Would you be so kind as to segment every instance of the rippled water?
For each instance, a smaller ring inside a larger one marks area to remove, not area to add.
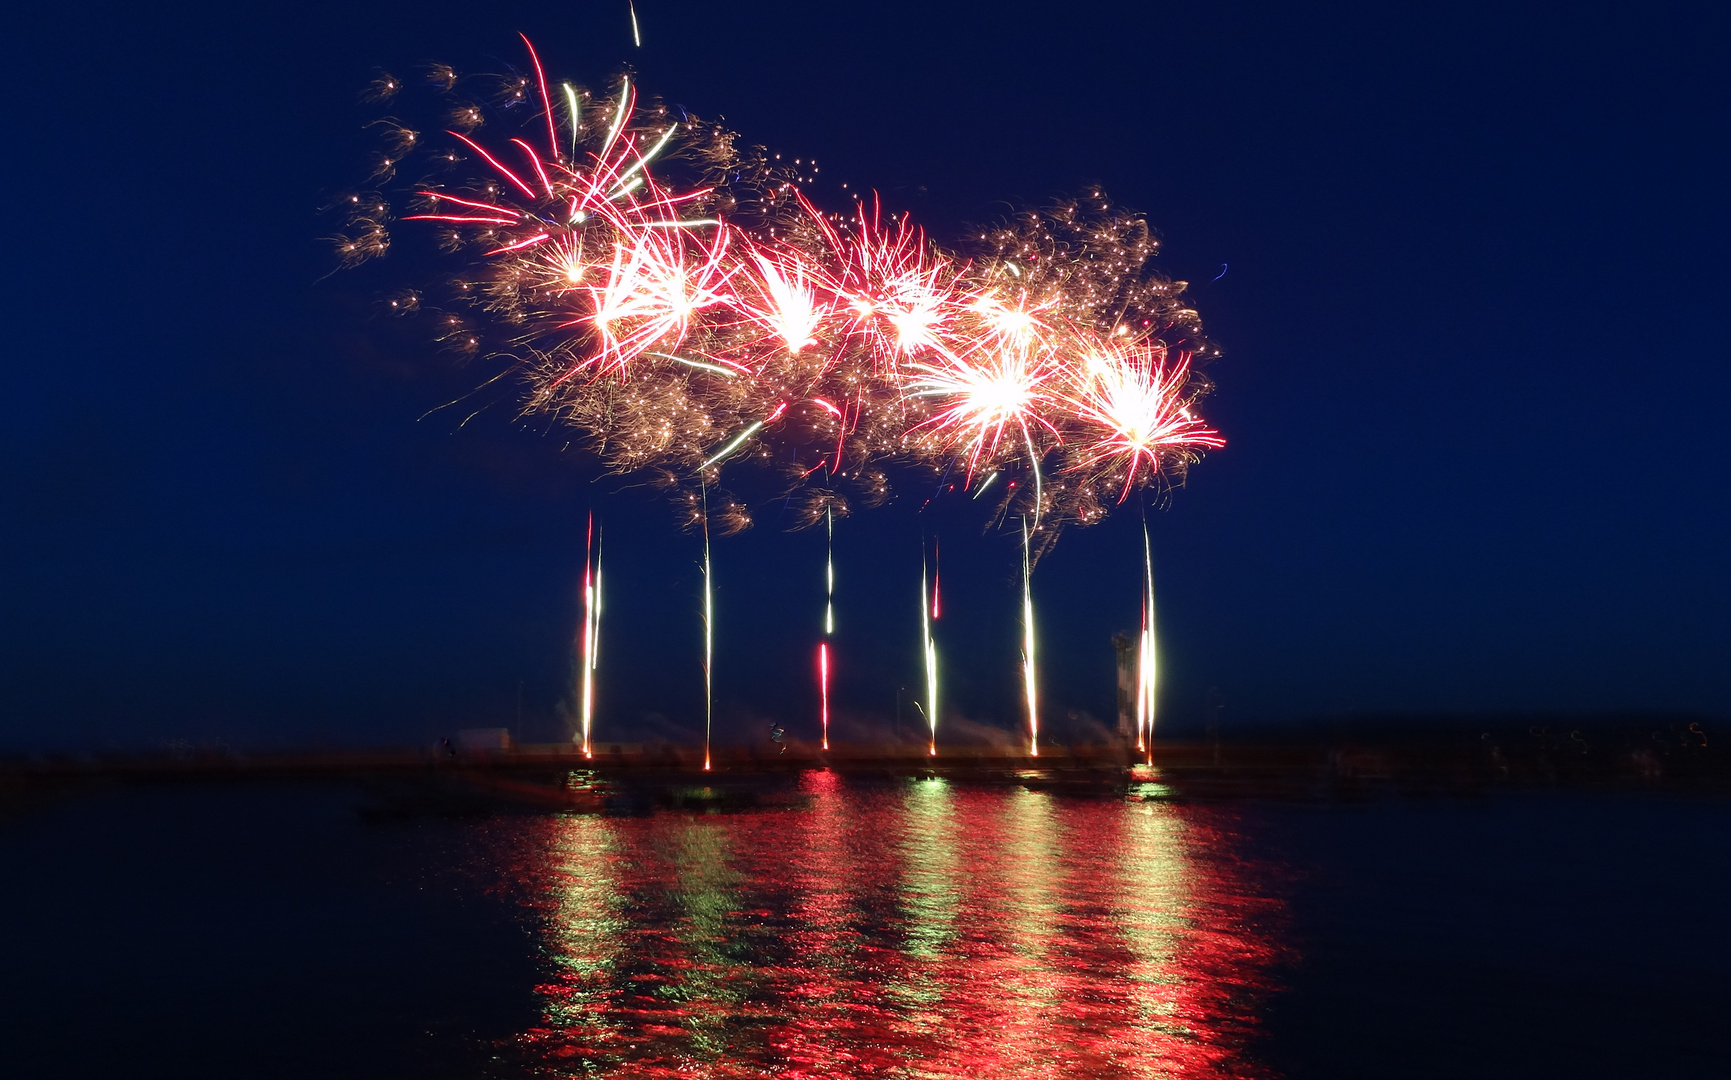
[[[1563,788],[1475,796],[1125,801],[947,780],[808,774],[755,791],[774,807],[723,813],[668,809],[642,818],[527,813],[457,818],[436,798],[403,815],[372,813],[396,780],[82,785],[0,808],[0,1077],[508,1080],[526,1077],[1315,1077],[1716,1077],[1724,1074],[1723,1017],[1731,1005],[1731,938],[1721,914],[1731,882],[1731,799]],[[691,790],[686,805],[738,805]]]
[[[748,814],[543,818],[525,830],[512,876],[534,909],[547,980],[537,988],[544,1019],[517,1042],[513,1054],[559,1073],[644,1076],[1145,1077],[1243,1074],[1240,1052],[1275,952],[1269,928],[1279,909],[1242,876],[1218,833],[1201,816],[1167,803],[1064,799],[1018,788],[972,788],[933,778],[862,790],[823,771],[802,777],[803,809]]]

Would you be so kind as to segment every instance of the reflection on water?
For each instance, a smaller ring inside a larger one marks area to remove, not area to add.
[[[801,778],[807,800],[799,809],[731,815],[612,818],[580,816],[534,820],[517,882],[537,910],[545,968],[542,1021],[506,1053],[537,1073],[556,1076],[852,1076],[934,1078],[1242,1076],[1258,1071],[1240,1055],[1274,951],[1268,923],[1274,904],[1238,875],[1227,844],[1193,811],[1166,803],[1068,799],[1023,789],[961,787],[941,779],[911,779],[889,787],[857,787],[825,770]]]

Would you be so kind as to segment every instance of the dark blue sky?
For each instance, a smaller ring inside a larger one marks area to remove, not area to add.
[[[1195,720],[1212,691],[1227,722],[1353,711],[1663,708],[1731,712],[1731,451],[1727,450],[1725,29],[1705,5],[1338,5],[639,3],[645,46],[632,49],[624,0],[577,4],[211,6],[201,14],[59,2],[13,22],[7,36],[5,423],[0,431],[0,748],[222,739],[242,745],[423,740],[462,726],[518,723],[530,737],[550,735],[568,676],[584,513],[593,503],[608,520],[612,611],[604,650],[603,723],[619,737],[693,724],[700,706],[695,545],[648,494],[594,482],[593,467],[501,406],[459,430],[460,413],[423,414],[492,374],[483,362],[460,368],[370,311],[376,293],[428,274],[404,259],[329,278],[319,199],[364,174],[361,88],[377,65],[401,72],[434,58],[473,72],[517,61],[516,31],[530,33],[558,76],[599,84],[630,62],[650,90],[911,210],[941,239],[1003,210],[996,200],[1040,201],[1097,181],[1161,230],[1164,272],[1191,281],[1209,333],[1227,350],[1207,412],[1231,439],[1153,519],[1167,677],[1162,708],[1175,725]],[[781,533],[767,511],[759,529],[718,543],[718,713],[727,732],[811,723],[810,652],[821,578],[821,536]],[[842,714],[885,717],[916,670],[917,492],[844,523],[838,534]],[[1134,515],[1067,535],[1037,574],[1052,712],[1111,710],[1109,635],[1136,618]],[[1012,725],[1016,545],[956,519],[944,523],[952,620],[940,632],[957,716]]]

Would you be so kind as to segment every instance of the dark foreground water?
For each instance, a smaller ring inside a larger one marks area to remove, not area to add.
[[[356,812],[370,797],[351,785],[300,783],[114,787],[65,796],[0,822],[0,1075],[24,1077],[722,1077],[1715,1076],[1731,1071],[1725,1036],[1731,1004],[1731,804],[1721,799],[1561,790],[1475,797],[1294,803],[1121,801],[927,779],[866,782],[811,771],[779,808],[720,814],[665,812],[643,817],[524,815],[462,821],[421,815],[383,822]]]

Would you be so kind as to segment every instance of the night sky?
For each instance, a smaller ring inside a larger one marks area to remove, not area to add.
[[[625,0],[589,3],[209,5],[34,5],[5,34],[6,362],[0,372],[0,748],[421,743],[464,726],[509,725],[525,738],[555,738],[569,683],[585,516],[593,506],[607,525],[609,587],[599,737],[634,740],[701,729],[697,545],[654,494],[603,479],[561,432],[517,419],[507,397],[459,429],[467,409],[432,412],[498,370],[435,353],[414,326],[375,315],[378,295],[439,271],[408,256],[333,275],[320,202],[366,175],[363,87],[379,67],[407,75],[427,59],[482,72],[522,63],[517,31],[531,35],[555,76],[602,87],[627,63],[647,89],[908,210],[937,238],[1096,183],[1146,214],[1164,239],[1159,269],[1185,281],[1223,356],[1205,412],[1229,438],[1152,517],[1165,675],[1161,722],[1181,731],[1215,702],[1223,725],[1337,714],[1649,709],[1731,713],[1731,449],[1727,448],[1726,30],[1703,5],[1238,5],[638,2],[644,47],[633,48]],[[1015,676],[1019,543],[958,510],[918,515],[926,493],[904,484],[897,503],[844,520],[837,531],[841,728],[889,723],[898,687],[916,681],[920,530],[943,537],[946,619],[938,632],[955,719],[1008,728],[1018,722]],[[786,533],[769,505],[753,531],[716,541],[718,732],[756,740],[772,718],[805,735],[816,722],[811,655],[821,605],[822,533]],[[1110,719],[1113,633],[1136,623],[1138,519],[1133,511],[1065,536],[1035,574],[1051,718]]]

